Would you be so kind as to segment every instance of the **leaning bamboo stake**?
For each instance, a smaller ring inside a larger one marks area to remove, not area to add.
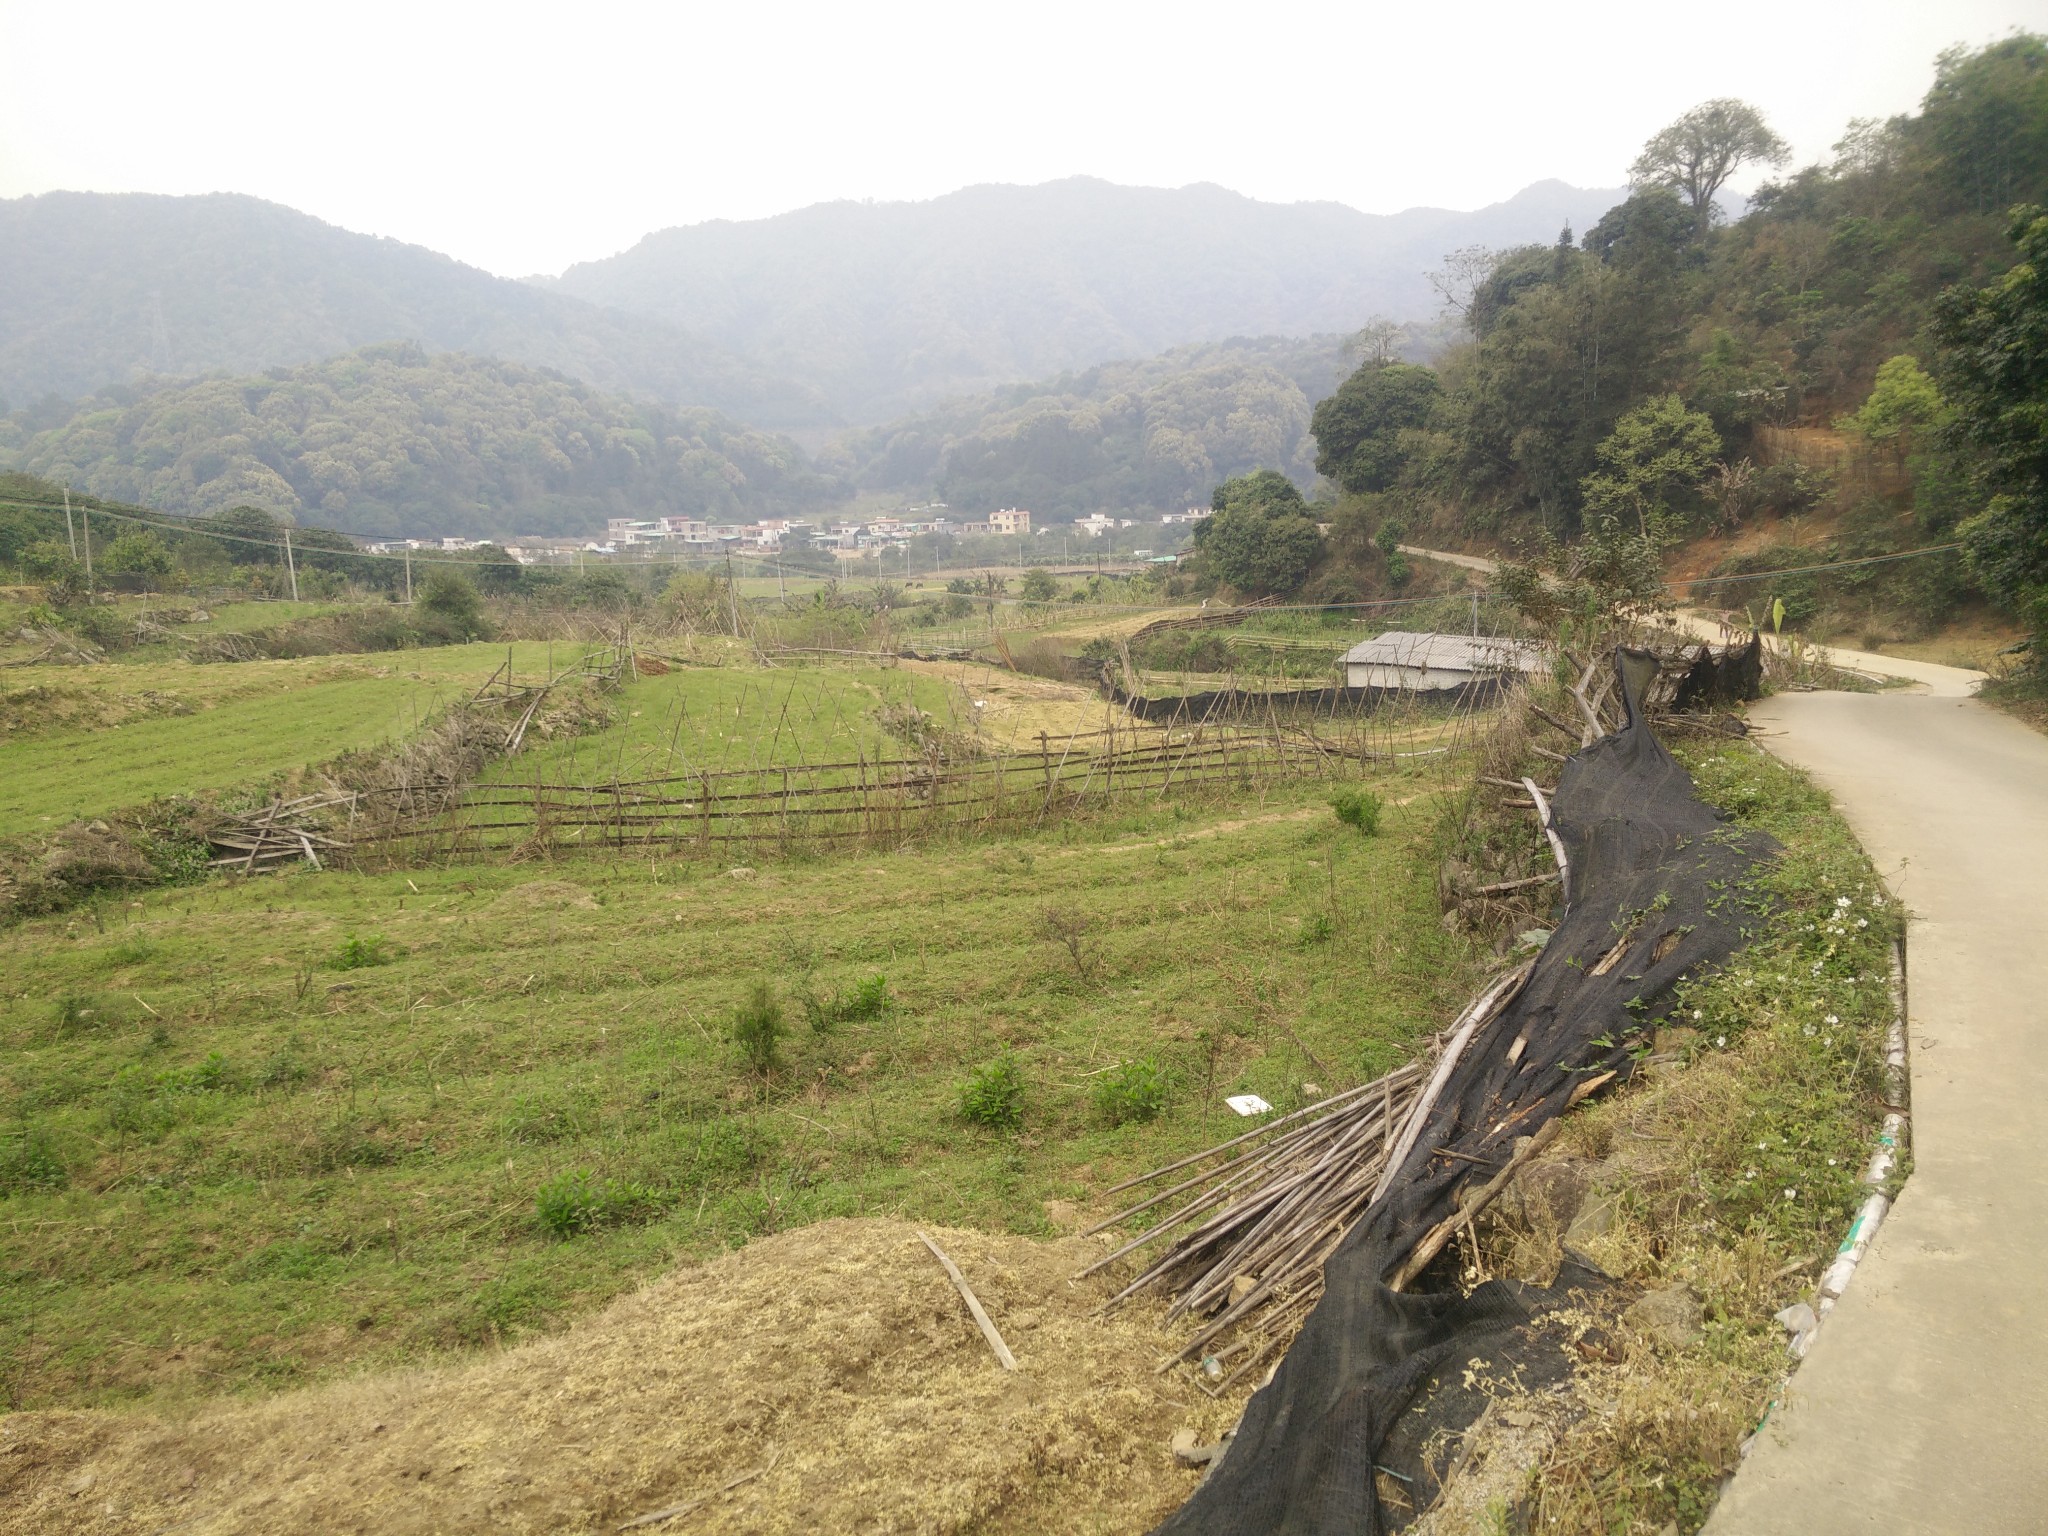
[[[1417,1245],[1389,1285],[1390,1290],[1400,1292],[1420,1274],[1459,1230],[1476,1219],[1506,1187],[1522,1166],[1549,1146],[1561,1128],[1562,1120],[1552,1119],[1534,1134],[1508,1161],[1497,1174],[1468,1201],[1462,1201],[1458,1212],[1435,1227]]]
[[[1018,1370],[1017,1362],[954,1261],[921,1229],[916,1235],[940,1262],[968,1307],[980,1331],[1004,1369],[1010,1371]]]
[[[1427,1087],[1419,1097],[1393,1150],[1387,1155],[1373,1199],[1381,1199],[1418,1138],[1425,1121],[1454,1070],[1467,1044],[1482,1024],[1490,1020],[1514,995],[1528,976],[1533,962],[1525,962],[1495,983],[1472,1004],[1456,1026]]]
[[[1531,797],[1557,864],[1562,894],[1566,907],[1570,906],[1570,877],[1568,857],[1560,836],[1555,830],[1547,799],[1531,778],[1525,777],[1521,782]]]

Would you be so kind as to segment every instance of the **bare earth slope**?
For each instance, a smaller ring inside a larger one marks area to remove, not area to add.
[[[1194,1475],[1176,1468],[1167,1443],[1177,1426],[1198,1426],[1206,1439],[1236,1416],[1238,1401],[1188,1407],[1152,1370],[1166,1343],[1147,1313],[1090,1318],[1103,1293],[1066,1277],[1101,1250],[1093,1244],[934,1230],[1007,1338],[1021,1369],[1001,1371],[946,1277],[907,1223],[840,1219],[764,1239],[700,1267],[685,1268],[555,1337],[444,1370],[392,1375],[204,1410],[184,1422],[112,1413],[25,1413],[0,1421],[0,1532],[378,1532],[595,1532],[673,1505],[706,1502],[655,1527],[668,1532],[1143,1532],[1185,1497]]]

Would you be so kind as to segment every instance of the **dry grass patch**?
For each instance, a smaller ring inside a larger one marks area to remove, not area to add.
[[[1146,1316],[1091,1317],[1101,1291],[1065,1278],[1100,1250],[1095,1244],[937,1231],[1015,1352],[1021,1369],[1002,1371],[908,1222],[840,1219],[774,1237],[654,1283],[557,1336],[444,1370],[375,1378],[202,1410],[184,1419],[89,1413],[16,1414],[0,1431],[0,1532],[129,1532],[173,1524],[182,1532],[575,1532],[607,1530],[646,1512],[707,1499],[659,1529],[734,1532],[1143,1532],[1187,1495],[1195,1475],[1175,1466],[1168,1441],[1183,1426],[1210,1441],[1242,1407],[1162,1384],[1152,1371],[1164,1341]]]

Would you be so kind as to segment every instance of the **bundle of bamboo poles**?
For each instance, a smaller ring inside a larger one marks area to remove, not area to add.
[[[349,852],[351,843],[318,830],[324,819],[317,814],[344,806],[353,807],[357,797],[351,792],[314,794],[294,800],[275,802],[262,811],[210,831],[208,841],[217,856],[210,861],[210,867],[247,874],[301,859],[316,869],[322,868],[322,849],[331,857]]]
[[[1525,963],[1483,989],[1423,1057],[1379,1078],[1111,1188],[1112,1195],[1206,1163],[1212,1165],[1098,1223],[1082,1235],[1092,1235],[1166,1205],[1172,1208],[1150,1228],[1074,1276],[1090,1275],[1177,1231],[1165,1253],[1105,1304],[1105,1310],[1147,1291],[1166,1290],[1173,1298],[1163,1321],[1194,1313],[1212,1319],[1160,1365],[1162,1371],[1188,1358],[1211,1357],[1230,1370],[1208,1392],[1219,1395],[1290,1340],[1323,1292],[1323,1265],[1376,1199],[1386,1193],[1474,1033],[1507,1004],[1529,972]]]

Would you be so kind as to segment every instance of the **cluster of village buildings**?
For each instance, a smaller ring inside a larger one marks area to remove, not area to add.
[[[1136,520],[1095,513],[1067,524],[1033,526],[1032,512],[1014,507],[990,512],[985,519],[953,519],[944,504],[935,503],[861,521],[773,518],[747,524],[719,523],[686,516],[609,519],[603,540],[519,538],[502,541],[503,547],[523,563],[592,554],[610,555],[667,553],[774,552],[810,548],[852,558],[928,536],[1024,538],[1062,533],[1091,538],[1136,526]],[[485,541],[458,538],[386,540],[368,545],[371,552],[386,553],[428,549],[453,552],[477,547]],[[1209,515],[1206,509],[1162,516],[1163,526],[1194,522]]]

